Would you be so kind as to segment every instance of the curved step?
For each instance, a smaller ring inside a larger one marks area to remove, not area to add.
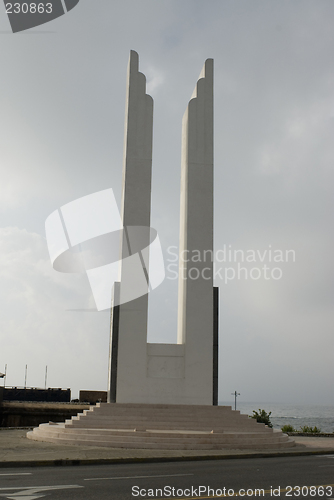
[[[237,441],[227,442],[223,444],[217,443],[187,442],[173,442],[169,441],[164,443],[152,441],[142,442],[126,441],[122,440],[114,441],[107,441],[103,438],[100,442],[95,436],[93,438],[86,435],[78,437],[72,436],[43,436],[42,434],[32,437],[33,430],[26,437],[38,440],[64,444],[94,446],[133,449],[147,449],[170,450],[210,450],[233,449],[279,449],[294,446],[295,444],[291,439],[283,442],[273,442],[269,440]]]
[[[280,431],[275,431],[238,412],[233,412],[230,407],[215,407],[171,405],[99,404],[61,424],[42,424],[27,434],[27,438],[57,443],[133,449],[190,450],[249,449],[276,449],[294,446],[294,441]]]

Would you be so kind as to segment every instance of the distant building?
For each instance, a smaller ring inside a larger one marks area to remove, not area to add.
[[[52,388],[46,389],[34,388],[6,387],[3,390],[3,401],[45,402],[61,402],[66,403],[71,401],[71,389]]]

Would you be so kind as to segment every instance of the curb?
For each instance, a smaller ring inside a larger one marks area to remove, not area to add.
[[[28,461],[30,460],[0,462],[0,468],[29,467],[45,467],[68,466],[93,465],[123,464],[146,463],[178,462],[191,461],[223,460],[240,459],[265,458],[290,457],[299,456],[322,455],[334,454],[334,449],[319,450],[302,450],[287,452],[261,452],[245,454],[221,455],[207,455],[171,457],[145,457],[98,459],[67,459],[45,460],[40,460]]]
[[[32,426],[24,426],[20,427],[0,427],[0,433],[1,431],[12,430],[32,430],[35,428]]]
[[[289,434],[287,435],[297,437],[299,436],[304,437],[319,437],[334,438],[334,433],[313,433],[295,432],[288,432],[285,434]]]

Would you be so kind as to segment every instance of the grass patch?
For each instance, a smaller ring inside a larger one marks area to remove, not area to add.
[[[317,434],[321,433],[321,429],[316,427],[303,426],[302,428],[301,426],[301,432],[306,433]]]
[[[283,433],[293,432],[297,432],[295,428],[291,425],[284,425],[281,429]]]

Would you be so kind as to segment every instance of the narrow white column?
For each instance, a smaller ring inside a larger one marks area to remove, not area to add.
[[[131,228],[139,226],[149,228],[150,224],[152,155],[153,103],[152,97],[146,94],[146,78],[138,69],[139,61],[138,54],[131,50],[128,68],[125,121],[122,205],[122,219],[124,230],[121,250],[122,264],[121,262],[119,321],[117,375],[116,402],[131,402],[140,398],[140,391],[145,389],[146,384],[147,356],[148,294],[122,304],[136,286],[148,289],[146,267],[140,252],[136,253],[136,248],[142,249],[150,245],[149,231],[139,232],[138,239]],[[139,268],[143,271],[141,275],[137,274]],[[132,259],[126,257],[136,254]],[[137,258],[142,262],[135,262]],[[134,276],[134,265],[136,270]]]
[[[213,59],[206,61],[184,116],[182,126],[181,194],[180,235],[179,290],[178,319],[178,344],[185,344],[185,403],[212,404],[213,372]]]

